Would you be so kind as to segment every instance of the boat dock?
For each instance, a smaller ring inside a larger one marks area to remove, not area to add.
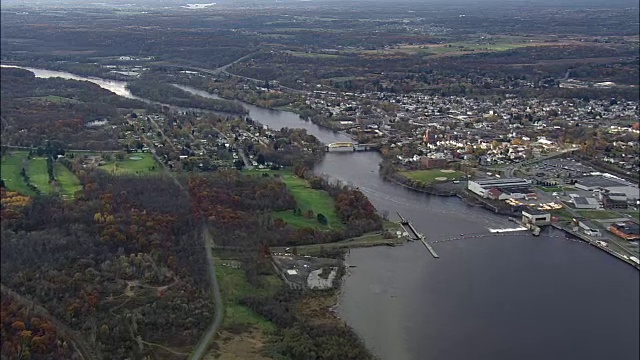
[[[406,232],[412,235],[413,238],[410,240],[420,240],[426,248],[431,254],[435,258],[439,258],[439,256],[432,247],[431,245],[426,242],[424,235],[420,233],[414,228],[412,224],[400,215],[400,213],[397,213],[400,219],[400,224],[405,231]]]

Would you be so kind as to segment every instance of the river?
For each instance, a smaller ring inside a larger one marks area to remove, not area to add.
[[[547,230],[537,238],[525,232],[490,233],[489,229],[514,227],[512,223],[483,209],[467,206],[456,198],[434,197],[410,191],[382,180],[377,173],[380,154],[373,152],[329,153],[314,171],[359,187],[380,211],[387,210],[393,219],[397,210],[431,241],[440,258],[434,260],[420,242],[414,242],[395,248],[384,247],[352,249],[346,261],[353,267],[344,281],[338,312],[354,329],[374,353],[384,360],[479,359],[505,360],[520,359],[596,359],[637,360],[640,356],[640,273],[634,268],[587,244],[567,239],[560,231]],[[244,103],[252,119],[273,128],[302,127],[325,143],[348,141],[348,137],[304,121],[292,113],[263,109]],[[97,79],[88,79],[62,72],[39,73],[91,81],[109,90],[127,91],[122,82]],[[211,96],[192,87],[189,92]]]

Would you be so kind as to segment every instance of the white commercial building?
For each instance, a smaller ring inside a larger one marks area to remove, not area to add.
[[[468,189],[474,193],[484,198],[488,197],[487,191],[490,189],[495,188],[504,192],[507,190],[513,190],[526,189],[530,187],[530,183],[524,179],[518,178],[509,178],[505,179],[473,180],[468,180]],[[514,193],[518,193],[515,190]]]

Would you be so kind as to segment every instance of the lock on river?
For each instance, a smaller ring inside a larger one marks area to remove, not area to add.
[[[468,206],[457,198],[436,197],[414,192],[384,181],[378,175],[379,154],[374,152],[328,153],[314,171],[360,188],[380,211],[387,210],[393,220],[398,211],[431,241],[440,258],[435,260],[419,242],[411,242],[399,247],[352,248],[346,262],[352,266],[343,283],[338,312],[354,329],[376,355],[385,360],[449,360],[486,359],[491,360],[588,359],[637,360],[640,356],[640,272],[626,264],[587,244],[566,238],[562,232],[547,229],[537,238],[526,232],[490,233],[489,229],[514,227],[512,223],[481,208]],[[252,119],[272,128],[291,127],[304,128],[325,143],[350,140],[346,135],[321,128],[289,112],[269,110],[243,103]],[[84,77],[62,72],[28,68],[40,77],[58,76],[93,82],[122,96],[133,97],[123,82]],[[203,96],[216,96],[192,88],[180,86],[183,90]]]

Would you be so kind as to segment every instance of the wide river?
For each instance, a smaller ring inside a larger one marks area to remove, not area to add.
[[[636,360],[640,358],[640,273],[634,268],[587,244],[567,239],[561,232],[547,230],[538,238],[522,232],[491,233],[488,229],[509,228],[514,224],[485,210],[468,206],[455,198],[441,198],[416,193],[383,181],[377,173],[380,156],[376,152],[329,153],[314,171],[359,187],[380,211],[387,210],[393,219],[398,211],[431,241],[440,258],[435,260],[419,242],[413,242],[396,248],[382,247],[351,250],[346,262],[354,266],[344,281],[338,312],[352,326],[374,353],[384,360],[479,359],[499,360],[588,359]],[[245,103],[251,118],[272,128],[302,127],[326,143],[349,140],[345,135],[327,130],[302,120],[294,113],[266,110]],[[124,82],[85,78],[62,72],[29,69],[41,77],[58,76],[90,81],[121,95],[130,97]],[[203,95],[208,93],[182,87],[186,90]]]

